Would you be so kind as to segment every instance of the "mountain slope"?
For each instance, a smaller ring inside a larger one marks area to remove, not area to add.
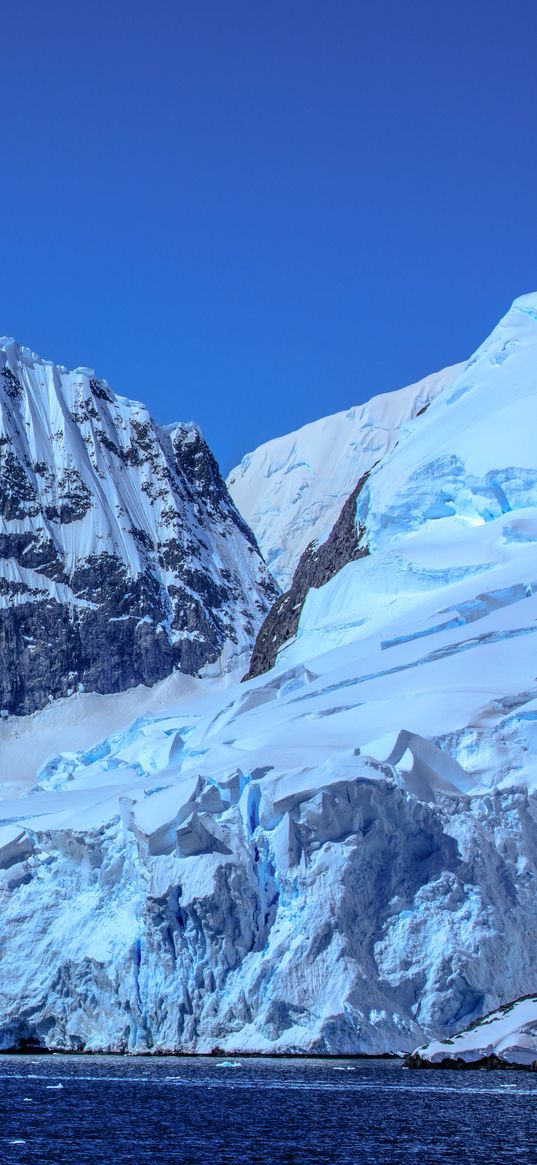
[[[393,447],[403,426],[428,406],[430,402],[450,384],[463,366],[457,365],[431,375],[408,387],[375,397],[366,403],[309,424],[299,430],[268,442],[246,456],[227,478],[227,485],[238,508],[254,531],[265,560],[283,590],[288,588],[301,555],[312,540],[323,541],[329,534],[345,501],[360,478]]]
[[[370,549],[328,579],[307,592],[296,631],[269,672],[239,685],[232,677],[200,680],[170,675],[155,692],[121,693],[106,700],[99,740],[99,696],[75,696],[86,739],[77,748],[61,702],[33,716],[0,724],[6,756],[30,747],[41,722],[56,755],[41,756],[33,790],[10,769],[0,808],[0,1017],[0,1045],[126,1050],[370,1052],[401,1051],[453,1035],[501,1004],[535,992],[537,916],[537,687],[534,637],[537,633],[537,454],[533,438],[537,416],[537,299],[536,295],[518,301],[471,361],[371,472],[356,495],[355,533]],[[96,717],[88,741],[86,708]],[[111,730],[112,702],[117,710],[117,731]]]
[[[254,645],[246,679],[262,674],[274,666],[279,651],[285,643],[296,635],[304,603],[310,590],[320,588],[337,575],[345,565],[367,555],[369,551],[363,536],[364,532],[356,521],[357,500],[368,478],[367,472],[359,481],[345,502],[328,538],[319,544],[313,541],[302,554],[295,570],[290,588],[277,599],[260,628]]]
[[[537,296],[520,298],[450,386],[431,405],[426,414],[402,433],[396,447],[372,470],[357,498],[356,519],[369,558],[348,566],[321,590],[308,592],[294,645],[284,654],[287,661],[295,661],[340,642],[373,640],[388,655],[400,644],[431,640],[445,632],[457,634],[500,609],[532,599],[535,544],[535,507],[537,503],[537,459],[532,432],[537,419],[537,396],[533,390],[537,365]]]
[[[112,691],[160,679],[176,667],[192,673],[217,660],[223,651],[239,655],[247,649],[275,591],[251,533],[231,502],[213,456],[194,425],[157,426],[143,405],[116,396],[86,368],[69,372],[43,360],[9,340],[0,341],[0,647],[4,665],[0,682],[0,709],[27,712],[82,685],[91,690]]]

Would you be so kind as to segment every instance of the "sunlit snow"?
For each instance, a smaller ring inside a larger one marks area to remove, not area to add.
[[[241,685],[239,676],[199,680],[173,676],[157,687],[103,698],[83,694],[33,715],[0,723],[5,799],[0,804],[0,914],[9,939],[0,952],[0,1007],[4,1047],[22,1037],[72,1048],[370,1052],[399,1051],[453,1033],[501,1003],[533,991],[537,924],[537,476],[535,371],[537,366],[537,296],[520,299],[475,356],[399,434],[358,497],[358,511],[372,554],[348,565],[322,589],[309,591],[295,639],[283,648],[273,671]]]

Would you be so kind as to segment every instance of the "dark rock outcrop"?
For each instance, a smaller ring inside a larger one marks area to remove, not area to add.
[[[453,1070],[520,1070],[537,1071],[537,1060],[530,1064],[518,1063],[505,1060],[494,1053],[472,1060],[466,1060],[461,1057],[445,1057],[441,1060],[433,1061],[421,1057],[417,1051],[405,1056],[403,1060],[403,1067],[414,1069]]]
[[[195,426],[183,423],[163,429],[154,422],[143,405],[117,397],[86,368],[70,373],[46,363],[11,341],[1,341],[0,350],[0,438],[0,710],[24,715],[80,688],[103,693],[119,691],[138,684],[151,685],[176,669],[192,674],[217,661],[223,651],[240,656],[250,648],[259,625],[278,593],[261,557],[254,537],[234,506],[211,451]]]
[[[319,588],[329,581],[348,563],[368,555],[369,551],[365,539],[365,532],[356,522],[356,506],[358,497],[369,476],[367,472],[361,477],[356,486],[345,502],[328,538],[320,545],[314,542],[309,545],[302,555],[295,571],[290,589],[277,599],[259,630],[251,657],[249,669],[244,679],[249,679],[264,673],[274,666],[278,652],[284,643],[296,635],[303,605],[310,587]]]

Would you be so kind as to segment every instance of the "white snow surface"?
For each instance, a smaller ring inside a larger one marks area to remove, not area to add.
[[[507,1063],[526,1066],[537,1063],[537,996],[533,995],[507,1004],[487,1015],[465,1030],[445,1041],[433,1041],[417,1050],[421,1058],[434,1064],[447,1060],[460,1060],[471,1063],[494,1055]]]
[[[405,425],[456,379],[463,365],[456,365],[428,376],[413,385],[374,397],[367,402],[306,425],[299,430],[265,443],[244,458],[228,475],[227,486],[238,508],[254,532],[266,562],[283,591],[288,588],[300,556],[312,540],[325,541],[344,503],[359,479],[392,449]]]
[[[537,924],[537,525],[537,295],[518,300],[484,345],[424,414],[409,423],[363,487],[356,510],[372,553],[342,569],[327,585],[308,594],[295,640],[283,647],[273,671],[241,685],[238,676],[164,684],[102,699],[83,694],[27,718],[11,718],[0,725],[3,793],[0,809],[0,927],[7,938],[0,949],[0,1047],[29,1038],[51,1047],[111,1050],[398,1052],[453,1035],[490,1010],[534,991]]]
[[[46,564],[37,570],[24,566],[24,556],[2,551],[0,566],[0,608],[43,600],[71,607],[92,607],[92,598],[78,598],[70,588],[73,572],[98,558],[123,564],[127,573],[125,585],[145,572],[168,594],[168,611],[160,629],[172,644],[203,637],[199,631],[176,625],[173,596],[180,592],[182,604],[197,598],[196,579],[208,577],[212,590],[228,591],[229,602],[215,612],[222,625],[223,667],[244,654],[251,646],[254,631],[270,604],[266,585],[272,585],[263,563],[224,489],[216,500],[182,466],[186,450],[197,441],[203,458],[203,441],[199,429],[189,422],[159,427],[143,404],[112,393],[105,380],[96,380],[92,369],[81,367],[69,372],[6,337],[0,340],[0,480],[2,484],[2,537],[13,540],[31,536],[32,550],[42,548]],[[67,581],[58,581],[49,565],[56,561]]]

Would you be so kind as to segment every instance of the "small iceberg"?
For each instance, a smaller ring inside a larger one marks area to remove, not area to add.
[[[243,1064],[239,1061],[226,1060],[219,1062],[217,1066],[221,1068],[241,1068]]]

